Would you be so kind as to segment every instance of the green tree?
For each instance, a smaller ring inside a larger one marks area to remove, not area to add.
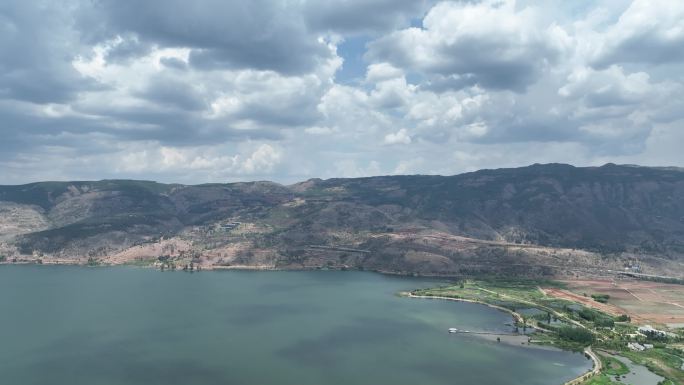
[[[589,331],[583,328],[579,328],[566,326],[559,329],[558,334],[562,339],[587,345],[591,344],[594,340],[594,335]]]

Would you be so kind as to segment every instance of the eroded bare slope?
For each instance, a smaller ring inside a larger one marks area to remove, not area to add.
[[[188,186],[139,181],[58,182],[0,187],[0,252],[18,260],[89,260],[105,263],[150,262],[182,264],[193,263],[209,267],[318,268],[359,268],[406,273],[439,274],[489,273],[543,275],[630,268],[648,272],[684,275],[684,172],[679,170],[610,165],[588,168],[554,164],[511,169],[487,170],[454,176],[396,176],[350,179],[311,180],[290,186],[261,182]]]

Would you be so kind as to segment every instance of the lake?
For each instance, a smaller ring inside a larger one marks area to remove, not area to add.
[[[481,305],[447,301],[401,298],[396,292],[439,284],[434,280],[386,276],[374,273],[326,271],[293,272],[219,271],[193,273],[167,272],[138,268],[105,268],[29,266],[0,266],[0,375],[4,384],[66,385],[245,384],[271,385],[438,384],[536,385],[560,384],[590,369],[592,363],[581,354],[511,345],[466,335],[447,334],[448,327],[472,330],[509,331],[510,315]]]

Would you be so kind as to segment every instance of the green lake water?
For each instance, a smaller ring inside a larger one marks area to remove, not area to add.
[[[400,298],[396,292],[438,284],[430,280],[393,277],[363,272],[262,272],[230,271],[190,273],[157,271],[152,269],[25,266],[0,266],[0,383],[15,385],[206,385],[212,384],[295,385],[415,384],[512,385],[560,384],[592,367],[584,355],[556,350],[509,345],[465,335],[447,334],[447,327],[475,330],[509,331],[510,315],[479,305],[447,301]]]

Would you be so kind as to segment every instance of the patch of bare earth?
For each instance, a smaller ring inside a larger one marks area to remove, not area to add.
[[[13,236],[43,230],[47,228],[49,224],[43,213],[43,211],[40,207],[29,205],[25,205],[9,202],[0,202],[0,240],[9,238]]]
[[[543,288],[544,293],[547,295],[566,300],[579,303],[587,307],[593,308],[614,316],[624,314],[627,312],[615,305],[601,303],[594,300],[590,297],[586,297],[569,291],[555,288]]]
[[[178,238],[171,238],[152,243],[144,244],[131,247],[112,255],[106,256],[101,259],[101,262],[116,265],[130,263],[135,261],[150,260],[155,259],[161,256],[179,257],[191,250],[192,245],[189,241]]]
[[[412,265],[425,264],[429,265],[428,270],[437,270],[444,269],[451,270],[455,268],[455,263],[447,257],[433,253],[417,251],[408,251],[405,256],[406,261]]]
[[[273,249],[255,247],[254,243],[250,240],[237,240],[215,247],[197,252],[199,263],[203,268],[227,268],[236,269],[243,268],[266,269],[275,269],[278,257],[277,252]],[[240,226],[242,227],[231,234],[235,235],[257,232],[258,228],[250,224]]]
[[[571,276],[585,276],[589,273],[600,274],[602,269],[606,271],[622,267],[621,261],[607,261],[598,254],[581,250],[548,247],[529,244],[520,244],[494,240],[486,240],[448,234],[431,230],[410,229],[392,233],[377,235],[377,237],[387,237],[391,243],[404,245],[408,249],[418,249],[422,251],[409,256],[410,259],[424,259],[442,266],[454,268],[454,262],[459,267],[495,269],[502,267],[517,267],[522,268],[532,266],[545,268],[556,275]],[[440,255],[448,256],[452,263],[443,258],[436,258]]]
[[[599,280],[574,280],[564,281],[568,290],[563,290],[552,288],[545,288],[544,291],[549,295],[560,298],[571,300],[613,315],[626,314],[630,316],[634,322],[673,325],[684,323],[684,286],[644,281],[617,279],[603,279]],[[591,294],[608,294],[610,297],[607,304],[599,303],[591,298]]]

